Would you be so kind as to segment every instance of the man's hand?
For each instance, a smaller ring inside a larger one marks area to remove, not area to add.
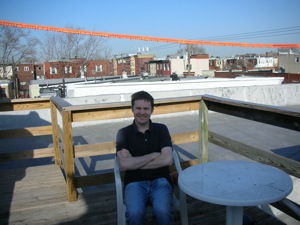
[[[123,149],[119,151],[119,154],[123,157],[132,157],[132,156],[128,150],[127,149]]]
[[[132,170],[140,169],[146,165],[148,163],[154,160],[160,156],[161,154],[162,153],[156,152],[150,153],[146,155],[141,156],[137,156],[133,157],[127,149],[123,149],[118,151],[117,150],[117,154],[121,171]]]
[[[150,161],[142,167],[140,168],[143,169],[153,169],[172,165],[173,161],[172,148],[168,146],[169,147],[166,147],[162,148],[161,153],[159,153],[158,157],[157,157],[151,161]]]

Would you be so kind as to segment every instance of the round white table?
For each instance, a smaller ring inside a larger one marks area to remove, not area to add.
[[[204,163],[189,167],[184,170],[180,173],[178,183],[181,190],[192,197],[203,201],[226,206],[226,225],[241,225],[243,221],[243,206],[252,206],[268,204],[284,199],[293,190],[293,184],[290,176],[281,170],[270,166],[255,162],[239,161],[220,161]]]

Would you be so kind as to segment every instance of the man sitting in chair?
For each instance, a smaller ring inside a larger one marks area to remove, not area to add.
[[[173,224],[173,189],[172,180],[169,171],[169,166],[173,163],[171,138],[168,129],[166,125],[152,122],[150,118],[154,108],[154,99],[150,94],[144,91],[134,93],[131,97],[131,106],[134,117],[134,120],[132,124],[123,128],[118,131],[116,139],[116,145],[117,155],[119,162],[120,170],[125,171],[124,186],[124,197],[126,208],[126,221],[128,225],[141,225],[146,224],[146,206],[149,202],[152,207],[153,217],[155,224],[168,225]]]

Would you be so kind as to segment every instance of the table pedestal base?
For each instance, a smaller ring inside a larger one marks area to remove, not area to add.
[[[226,225],[242,225],[243,223],[243,207],[239,206],[227,206],[226,209]]]

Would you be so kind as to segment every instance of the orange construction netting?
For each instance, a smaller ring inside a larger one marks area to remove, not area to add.
[[[62,28],[50,26],[46,26],[29,24],[21,23],[11,22],[0,20],[0,25],[28,29],[43,30],[48,31],[68,33],[75,34],[97,36],[108,38],[117,38],[124,39],[141,40],[146,41],[163,42],[183,44],[201,45],[222,46],[245,47],[268,48],[300,48],[300,44],[266,44],[252,43],[230,42],[209,41],[197,40],[189,40],[170,38],[165,38],[146,36],[119,34],[104,32],[99,32],[82,30],[76,29]]]

